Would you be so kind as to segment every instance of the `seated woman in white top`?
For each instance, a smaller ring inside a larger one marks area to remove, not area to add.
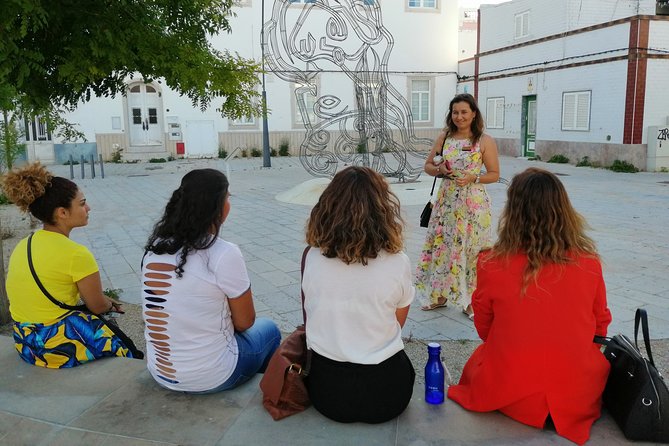
[[[147,367],[157,383],[169,389],[194,393],[209,393],[230,389],[248,380],[256,374],[263,371],[280,341],[280,331],[270,319],[256,318],[249,279],[242,254],[237,246],[218,237],[219,231],[230,210],[228,181],[224,174],[214,169],[197,169],[186,174],[168,202],[163,215],[148,240],[142,270]]]
[[[415,373],[412,365],[404,350],[401,331],[415,293],[409,259],[403,251],[402,223],[399,201],[391,191],[384,177],[366,167],[349,167],[337,173],[312,210],[307,226],[306,240],[312,248],[307,254],[302,282],[305,299],[307,345],[312,351],[312,362],[307,384],[311,401],[316,409],[328,418],[341,422],[381,423],[396,417],[404,411],[412,395]]]

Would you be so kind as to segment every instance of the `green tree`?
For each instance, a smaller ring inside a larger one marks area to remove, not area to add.
[[[189,98],[194,105],[203,109],[213,104],[225,117],[259,116],[257,63],[226,51],[217,51],[210,43],[209,37],[231,32],[229,21],[233,0],[2,0],[0,19],[0,110],[8,122],[15,116],[46,116],[52,130],[60,127],[64,139],[82,135],[60,117],[62,110],[73,108],[95,96],[114,96],[124,91],[127,80],[139,75],[143,80],[164,79],[166,85]],[[3,279],[0,288],[0,322],[9,321],[7,302]],[[0,265],[0,273],[4,279],[4,265]]]
[[[233,0],[116,0],[112,1],[70,0],[4,0],[0,19],[0,94],[8,94],[1,86],[9,85],[28,110],[40,111],[55,107],[72,107],[95,96],[113,96],[124,91],[126,81],[138,75],[146,80],[162,78],[169,87],[190,98],[194,106],[205,108],[215,99],[220,99],[220,104],[214,104],[223,115],[236,118],[248,115],[259,115],[256,89],[258,65],[253,61],[213,48],[208,39],[212,36],[231,32],[229,20]]]

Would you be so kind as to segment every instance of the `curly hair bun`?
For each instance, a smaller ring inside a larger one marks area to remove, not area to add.
[[[2,178],[2,188],[8,199],[19,207],[22,211],[27,212],[30,205],[38,198],[43,196],[53,177],[53,175],[43,166],[39,162],[35,162],[9,172]]]

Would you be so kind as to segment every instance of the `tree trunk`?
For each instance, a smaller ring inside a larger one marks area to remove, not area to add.
[[[0,220],[0,324],[8,323],[11,319],[9,311],[9,304],[5,286],[5,279],[6,279],[4,263],[4,253],[3,240],[1,236],[2,232],[2,226]],[[6,110],[3,110],[3,115],[5,127],[3,134],[5,138],[4,144],[5,146],[5,153],[9,152],[10,137],[8,129],[8,114]]]
[[[10,322],[11,320],[9,309],[9,304],[5,286],[5,281],[6,277],[4,263],[4,252],[3,241],[1,235],[0,236],[0,324],[5,324]],[[2,232],[2,225],[0,220],[0,235]]]

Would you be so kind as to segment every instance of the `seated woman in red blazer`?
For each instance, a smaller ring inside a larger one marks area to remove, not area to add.
[[[602,270],[594,242],[585,233],[586,222],[573,208],[564,187],[553,173],[531,167],[514,177],[508,191],[508,199],[500,219],[497,242],[491,250],[482,252],[479,257],[477,287],[473,297],[476,330],[483,341],[465,365],[459,384],[449,387],[447,396],[467,409],[481,412],[497,410],[514,419],[528,425],[542,428],[550,415],[558,434],[578,444],[588,441],[591,425],[600,417],[601,399],[609,371],[609,364],[593,340],[594,335],[605,336],[611,317],[607,304]]]

